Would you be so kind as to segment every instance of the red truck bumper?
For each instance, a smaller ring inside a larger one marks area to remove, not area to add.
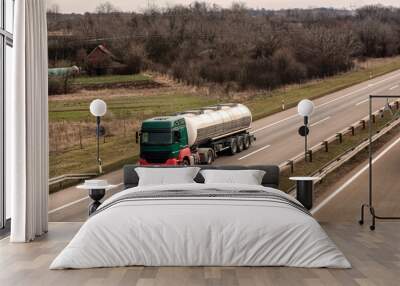
[[[139,165],[146,166],[152,165],[163,166],[168,166],[181,165],[185,158],[190,158],[191,154],[190,148],[186,147],[188,148],[181,149],[177,158],[171,158],[166,161],[167,162],[161,163],[150,163],[145,160],[146,159],[140,158],[139,163]]]
[[[150,163],[143,159],[140,159],[139,161],[139,165],[146,166],[150,166],[152,165],[157,166],[178,165],[181,163],[175,158],[170,158],[172,159],[168,159],[165,163]]]

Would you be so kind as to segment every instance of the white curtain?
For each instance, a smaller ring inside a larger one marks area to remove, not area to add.
[[[13,92],[6,100],[6,185],[11,191],[11,231],[10,242],[27,242],[32,240],[46,232],[48,228],[48,82],[47,77],[48,69],[46,8],[44,0],[16,0],[15,7],[14,55],[13,86]]]

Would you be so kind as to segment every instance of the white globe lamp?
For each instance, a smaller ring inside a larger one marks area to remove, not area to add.
[[[312,115],[312,114],[314,110],[314,105],[312,101],[307,99],[305,99],[301,101],[300,102],[298,105],[298,114],[304,117]]]
[[[92,115],[97,117],[101,117],[105,115],[107,111],[107,106],[105,102],[103,100],[99,99],[96,99],[92,101],[90,105],[90,111]]]

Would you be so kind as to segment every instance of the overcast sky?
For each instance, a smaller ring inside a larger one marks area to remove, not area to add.
[[[235,1],[245,3],[247,7],[273,9],[323,7],[330,7],[351,9],[370,4],[379,4],[400,7],[400,0],[251,0],[247,1]],[[142,11],[149,5],[165,6],[169,5],[182,4],[187,5],[195,1],[185,0],[111,0],[109,1],[122,11]],[[58,4],[60,8],[60,12],[65,13],[75,12],[76,13],[93,12],[96,6],[107,0],[47,0],[49,6],[54,4]],[[233,1],[231,0],[214,0],[205,2],[214,3],[224,7],[229,7]]]

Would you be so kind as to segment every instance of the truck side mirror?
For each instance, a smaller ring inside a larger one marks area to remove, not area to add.
[[[140,132],[136,131],[136,144],[140,143],[139,142],[139,133]]]
[[[181,136],[180,132],[178,131],[174,131],[174,142],[180,142]]]

